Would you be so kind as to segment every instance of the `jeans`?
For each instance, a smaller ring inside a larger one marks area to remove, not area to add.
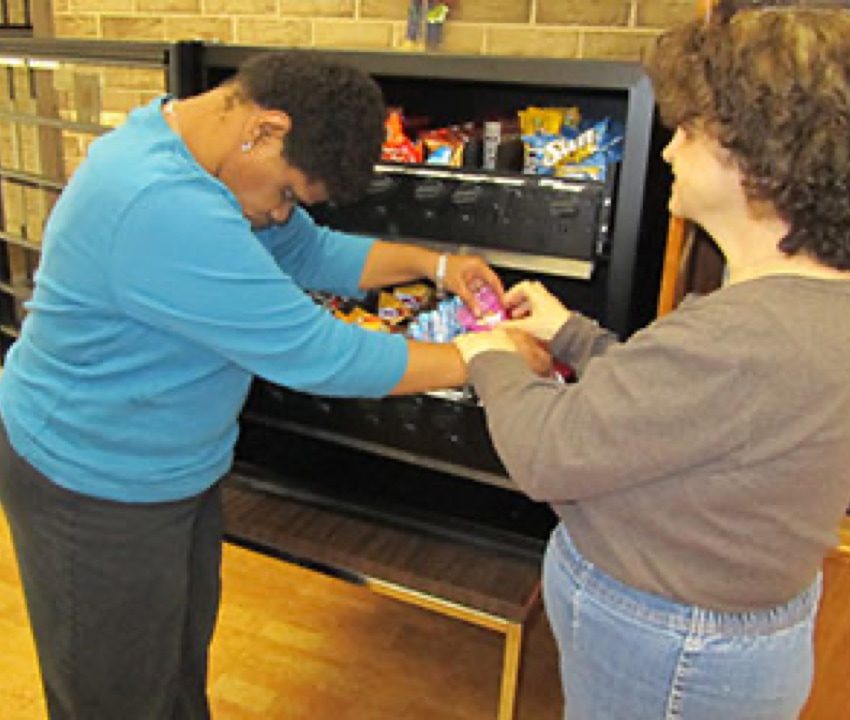
[[[40,665],[48,713],[51,720],[206,720],[209,716],[206,689],[208,649],[219,606],[222,522],[219,485],[187,500],[163,503],[131,504],[101,500],[65,490],[42,475],[13,451],[0,424],[0,501],[8,519]]]
[[[715,612],[682,604],[628,587],[604,573],[582,558],[562,523],[552,533],[544,561],[543,588],[545,607],[558,644],[566,709],[564,717],[573,720],[786,720],[796,719],[809,693],[813,670],[813,628],[820,592],[820,579],[786,605],[763,611],[740,613]]]

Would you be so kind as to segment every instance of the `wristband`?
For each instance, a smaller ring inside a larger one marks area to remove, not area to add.
[[[445,296],[445,278],[448,258],[447,254],[443,253],[438,256],[434,280],[437,296],[441,298]]]

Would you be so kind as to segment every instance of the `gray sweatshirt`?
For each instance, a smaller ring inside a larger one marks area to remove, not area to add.
[[[699,299],[689,298],[676,310],[622,343],[589,319],[574,313],[550,344],[554,355],[576,367],[580,381],[568,386],[536,377],[512,352],[485,352],[470,363],[471,378],[483,403],[494,445],[515,483],[532,498],[551,503],[586,559],[626,584],[684,602],[718,610],[741,611],[783,604],[812,582],[826,549],[837,542],[837,528],[850,500],[850,282],[774,276],[731,285]]]

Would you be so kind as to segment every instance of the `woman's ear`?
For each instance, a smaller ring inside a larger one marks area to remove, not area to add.
[[[285,138],[290,132],[292,122],[289,114],[282,111],[272,110],[264,110],[259,113],[258,120],[258,127],[261,136],[269,136],[281,138]]]

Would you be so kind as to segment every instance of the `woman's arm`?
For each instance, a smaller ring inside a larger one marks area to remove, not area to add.
[[[471,255],[442,254],[419,246],[376,240],[367,256],[359,283],[361,289],[370,289],[421,278],[431,279],[440,288],[456,294],[471,307],[476,308],[475,291],[483,284],[491,285],[501,298],[503,291],[502,284],[498,276],[481,258]]]

